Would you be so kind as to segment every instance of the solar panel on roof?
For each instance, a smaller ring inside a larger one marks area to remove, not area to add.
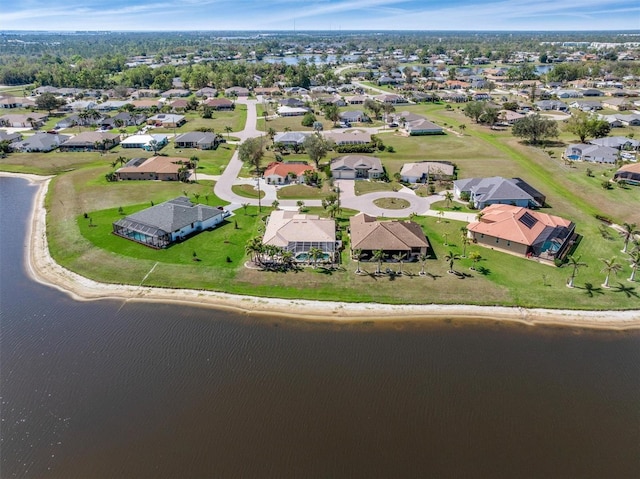
[[[529,213],[527,212],[522,215],[519,219],[520,222],[530,229],[536,224],[538,220],[533,216]]]

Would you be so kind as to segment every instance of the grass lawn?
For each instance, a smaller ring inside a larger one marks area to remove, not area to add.
[[[112,169],[111,163],[120,155],[142,156],[137,152],[117,148],[105,154],[85,153],[11,154],[0,161],[2,170],[58,175],[51,184],[47,202],[48,238],[52,255],[63,265],[85,276],[107,282],[138,284],[156,266],[145,281],[146,285],[218,290],[241,294],[364,302],[477,304],[603,310],[637,308],[640,300],[638,284],[625,281],[631,272],[622,252],[622,239],[613,229],[604,227],[594,216],[597,212],[621,221],[640,222],[640,187],[602,189],[601,182],[612,175],[612,167],[576,164],[570,167],[545,150],[524,145],[508,131],[496,132],[471,123],[457,108],[448,111],[441,105],[428,104],[405,107],[456,129],[463,123],[468,125],[464,134],[406,138],[389,133],[381,137],[396,153],[378,152],[390,176],[405,162],[432,159],[453,161],[459,166],[459,177],[500,175],[519,176],[547,195],[548,208],[541,210],[572,219],[583,237],[574,254],[589,265],[579,271],[573,290],[564,286],[571,272],[569,267],[558,268],[475,245],[463,246],[459,233],[463,223],[431,217],[417,217],[432,246],[431,257],[426,263],[427,276],[419,276],[420,263],[404,264],[404,275],[353,275],[356,265],[343,250],[342,262],[336,270],[304,268],[301,272],[277,273],[244,269],[246,240],[262,232],[270,208],[240,210],[223,225],[164,250],[154,250],[110,234],[112,221],[120,217],[119,206],[125,214],[183,194],[212,205],[226,204],[213,194],[213,182],[201,180],[194,184],[167,182],[107,182],[103,176]],[[172,156],[199,156],[199,172],[218,175],[233,153],[233,145],[222,145],[217,151],[175,151],[171,145],[161,151]],[[623,271],[611,280],[612,289],[603,289],[602,259],[616,256],[623,265]],[[448,274],[444,256],[450,252],[464,257],[476,250],[482,257],[474,273],[470,258],[455,260],[454,268],[461,276]],[[357,194],[394,189],[395,183],[356,181]],[[280,198],[306,199],[314,197],[297,185],[279,189]],[[348,237],[343,233],[353,212],[344,210],[338,220],[340,238],[348,245]],[[361,268],[372,274],[377,265],[363,262]],[[399,263],[387,262],[382,267],[400,270]],[[327,215],[323,208],[308,208],[309,212]],[[273,152],[266,152],[264,164],[274,160]],[[306,155],[288,155],[286,159],[306,159]],[[433,207],[448,209],[442,200]],[[586,167],[592,168],[594,177],[587,176]],[[193,261],[194,250],[201,261]],[[321,196],[323,190],[311,189]],[[468,210],[463,204],[458,211]]]
[[[395,181],[388,182],[380,181],[363,180],[359,181],[354,182],[355,195],[362,195],[374,192],[385,191],[398,191],[401,187],[401,185]]]
[[[473,213],[477,214],[478,210],[471,209],[466,205],[461,203],[455,202],[455,201],[448,205],[446,201],[442,199],[442,201],[435,202],[431,204],[431,209],[435,210],[448,211],[468,213]]]
[[[253,185],[244,184],[240,185],[232,185],[232,191],[238,195],[243,197],[250,198],[262,198],[266,195],[264,191],[260,191],[259,196],[257,189]]]
[[[330,192],[329,185],[325,182],[321,188],[300,184],[286,186],[277,188],[277,195],[278,199],[324,199]]]
[[[212,119],[203,119],[200,112],[189,111],[185,113],[186,123],[180,127],[174,130],[178,134],[197,130],[200,128],[208,128],[217,133],[222,135],[226,135],[225,127],[230,126],[234,132],[243,130],[246,124],[247,110],[246,105],[240,104],[236,104],[235,110],[229,111],[214,111]],[[149,133],[175,133],[173,128],[153,128]]]
[[[261,131],[267,131],[271,128],[278,132],[284,132],[287,128],[291,131],[313,131],[313,127],[306,127],[301,124],[303,116],[292,116],[290,117],[280,117],[273,119],[267,121],[265,126],[265,121],[259,118],[258,122],[257,129]],[[333,126],[333,122],[326,120],[324,116],[320,115],[316,115],[316,120],[322,122],[324,130],[330,130]]]
[[[396,210],[404,209],[409,207],[410,203],[404,199],[389,197],[391,198],[381,198],[374,200],[374,204],[380,208]]]

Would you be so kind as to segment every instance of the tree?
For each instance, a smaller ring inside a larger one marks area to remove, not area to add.
[[[262,242],[262,237],[258,236],[248,240],[245,246],[245,251],[250,257],[251,261],[258,263],[262,262],[261,261],[260,255],[264,250],[264,246]]]
[[[224,128],[224,129],[227,134],[227,138],[229,138],[229,134],[233,131],[233,128],[231,126],[227,125]]]
[[[377,265],[376,274],[381,274],[381,268],[382,262],[386,259],[387,255],[382,249],[377,250],[373,251],[373,253],[372,260],[377,261]]]
[[[190,157],[190,162],[193,169],[194,175],[194,179],[197,183],[197,171],[199,160],[199,158],[195,155],[194,155]]]
[[[50,114],[52,110],[56,109],[66,103],[65,101],[57,98],[54,94],[49,92],[45,92],[37,97],[35,101],[37,109],[46,110]]]
[[[620,230],[620,235],[623,236],[624,242],[624,247],[622,251],[624,253],[628,253],[628,245],[631,239],[636,235],[640,233],[636,228],[636,223],[624,223],[621,232]]]
[[[402,275],[403,273],[403,264],[404,260],[407,256],[406,253],[399,253],[392,256],[394,260],[399,262],[400,263],[400,267],[399,274]]]
[[[451,205],[452,200],[454,199],[454,195],[449,191],[446,191],[444,197],[447,207],[450,207]]]
[[[352,251],[352,257],[357,263],[357,268],[355,272],[357,274],[361,274],[360,263],[362,256],[362,250],[360,249],[356,249]]]
[[[324,106],[324,112],[325,116],[328,120],[332,121],[334,126],[335,126],[340,117],[339,112],[337,105],[333,104],[328,104]]]
[[[584,143],[588,137],[592,137],[597,138],[605,136],[610,132],[610,126],[607,121],[600,119],[595,115],[591,115],[582,111],[574,112],[571,117],[566,123],[565,130],[578,136],[581,143]]]
[[[531,144],[535,145],[547,138],[554,138],[558,136],[558,131],[556,122],[545,118],[536,113],[536,114],[526,116],[518,120],[513,124],[512,131],[513,135],[527,140]]]
[[[569,255],[567,257],[568,264],[572,267],[572,272],[568,282],[567,283],[567,287],[572,288],[574,287],[574,280],[580,267],[589,267],[586,263],[580,261],[580,256],[576,257]]]
[[[308,127],[312,127],[316,119],[315,115],[311,112],[307,112],[303,117],[301,122],[302,126]]]
[[[314,133],[306,137],[303,142],[302,145],[310,159],[315,163],[315,167],[319,169],[320,162],[330,150],[332,146],[328,140],[318,133]]]
[[[315,270],[318,260],[323,258],[324,254],[323,250],[320,249],[315,247],[311,247],[308,252],[310,260],[312,260],[313,264],[313,267]]]
[[[260,166],[264,153],[263,137],[254,137],[246,140],[241,144],[238,150],[239,159],[247,165],[255,168],[256,174],[258,177],[260,174]]]
[[[480,118],[483,114],[485,110],[485,106],[483,102],[478,101],[468,102],[465,106],[463,113],[468,117],[472,118],[474,122],[478,123]]]
[[[418,260],[420,261],[421,265],[420,276],[424,276],[426,275],[425,270],[425,265],[426,261],[432,256],[422,253],[418,255]]]
[[[469,268],[474,271],[476,270],[475,264],[476,265],[482,258],[482,256],[476,251],[474,251],[469,254],[469,257],[472,261],[472,266]]]
[[[380,113],[382,110],[382,105],[374,100],[369,98],[367,99],[366,99],[363,105],[364,108],[374,114],[375,118],[378,119],[380,118]]]
[[[468,245],[471,241],[466,232],[462,232],[461,236],[461,240],[463,247],[461,258],[466,258],[466,249]],[[467,228],[462,228],[465,229]]]
[[[606,274],[605,281],[602,286],[605,288],[609,288],[609,280],[611,274],[617,275],[618,272],[622,270],[622,265],[617,262],[617,257],[613,257],[610,259],[600,259],[604,264],[603,269],[602,267],[601,272]]]
[[[638,268],[640,264],[640,250],[637,249],[627,253],[629,256],[629,260],[631,268],[631,275],[628,279],[628,281],[634,282],[636,273]]]
[[[272,202],[272,207],[276,210],[278,210],[279,206],[279,202],[277,199]]]
[[[448,273],[453,273],[455,272],[453,268],[454,262],[455,260],[459,259],[459,256],[452,251],[450,249],[447,254],[444,258],[448,263],[449,264],[449,268]]]
[[[242,203],[241,206],[243,209],[245,217],[247,213],[247,207],[251,205],[248,203]]]

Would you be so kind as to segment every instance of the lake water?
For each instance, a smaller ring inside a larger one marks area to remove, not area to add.
[[[0,178],[0,310],[1,478],[193,478],[376,477],[573,478],[633,478],[640,474],[640,334],[506,325],[493,322],[463,323],[449,322],[337,325],[251,317],[195,307],[115,301],[77,302],[57,290],[35,283],[24,274],[25,224],[35,189],[23,180]]]

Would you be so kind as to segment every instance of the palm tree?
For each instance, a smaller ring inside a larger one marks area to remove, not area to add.
[[[627,253],[628,244],[633,237],[637,234],[640,234],[640,231],[636,230],[636,223],[624,223],[622,227],[624,229],[620,231],[620,235],[624,237],[624,247],[622,251],[623,253]]]
[[[233,130],[233,128],[231,126],[227,125],[224,128],[224,129],[227,134],[228,139],[230,134]]]
[[[605,264],[601,270],[602,273],[606,273],[605,281],[602,286],[605,288],[609,288],[609,282],[610,274],[612,273],[615,275],[622,270],[622,265],[617,262],[617,257],[613,257],[609,260],[605,259],[600,260]]]
[[[362,256],[362,250],[360,249],[356,249],[352,251],[352,258],[357,261],[357,268],[355,272],[357,274],[361,274],[360,263]]]
[[[275,129],[272,127],[270,127],[267,132],[267,134],[273,143],[275,137],[277,133]]]
[[[466,250],[467,246],[471,241],[464,230],[466,230],[467,229],[463,227],[462,229],[463,231],[461,235],[461,240],[463,247],[463,251],[461,257],[462,258],[466,258]]]
[[[250,255],[251,261],[258,263],[261,263],[260,254],[264,251],[264,247],[262,241],[262,237],[257,236],[249,240],[245,246],[245,252]]]
[[[294,253],[288,250],[286,250],[281,253],[281,258],[283,265],[287,267],[291,267],[293,265],[294,261]]]
[[[376,274],[381,274],[381,268],[382,262],[386,259],[387,255],[382,249],[377,250],[373,251],[373,255],[372,260],[377,261],[377,265]]]
[[[482,258],[480,254],[476,251],[472,251],[469,256],[472,261],[472,266],[469,268],[474,271],[476,270],[475,266]]]
[[[444,216],[444,212],[443,210],[439,210],[437,213],[438,217],[439,215],[439,220],[438,218],[437,223],[439,223],[441,222],[441,218],[445,217]]]
[[[454,198],[454,196],[450,191],[446,191],[444,197],[447,207],[450,207],[451,203]]]
[[[631,275],[628,279],[628,281],[634,282],[636,273],[638,268],[640,264],[640,250],[636,249],[627,254],[630,256],[629,260],[631,268]]]
[[[449,268],[448,273],[454,273],[453,267],[454,263],[455,260],[459,259],[459,256],[452,251],[450,249],[447,254],[444,258],[448,263],[449,264]]]
[[[324,253],[321,249],[313,247],[311,249],[310,247],[308,254],[310,259],[313,263],[313,267],[315,270],[317,263],[317,261],[323,257]]]
[[[279,205],[279,204],[278,200],[274,200],[272,203],[272,207],[276,210],[278,209]]]
[[[199,160],[200,159],[196,156],[194,155],[190,157],[190,161],[192,165],[194,174],[194,179],[197,183],[197,171]]]
[[[574,280],[580,267],[589,267],[586,263],[580,261],[581,256],[576,257],[569,255],[567,257],[568,264],[573,267],[572,272],[566,287],[573,288],[574,286]]]
[[[420,261],[421,265],[420,276],[425,276],[426,274],[425,269],[425,265],[426,261],[432,256],[422,253],[418,255],[418,260]]]
[[[403,262],[407,255],[406,253],[399,253],[392,256],[394,260],[399,262],[400,264],[400,269],[398,274],[402,275],[403,273]]]
[[[244,211],[244,215],[246,216],[247,212],[248,205],[249,206],[251,205],[248,203],[242,203],[241,205]]]

